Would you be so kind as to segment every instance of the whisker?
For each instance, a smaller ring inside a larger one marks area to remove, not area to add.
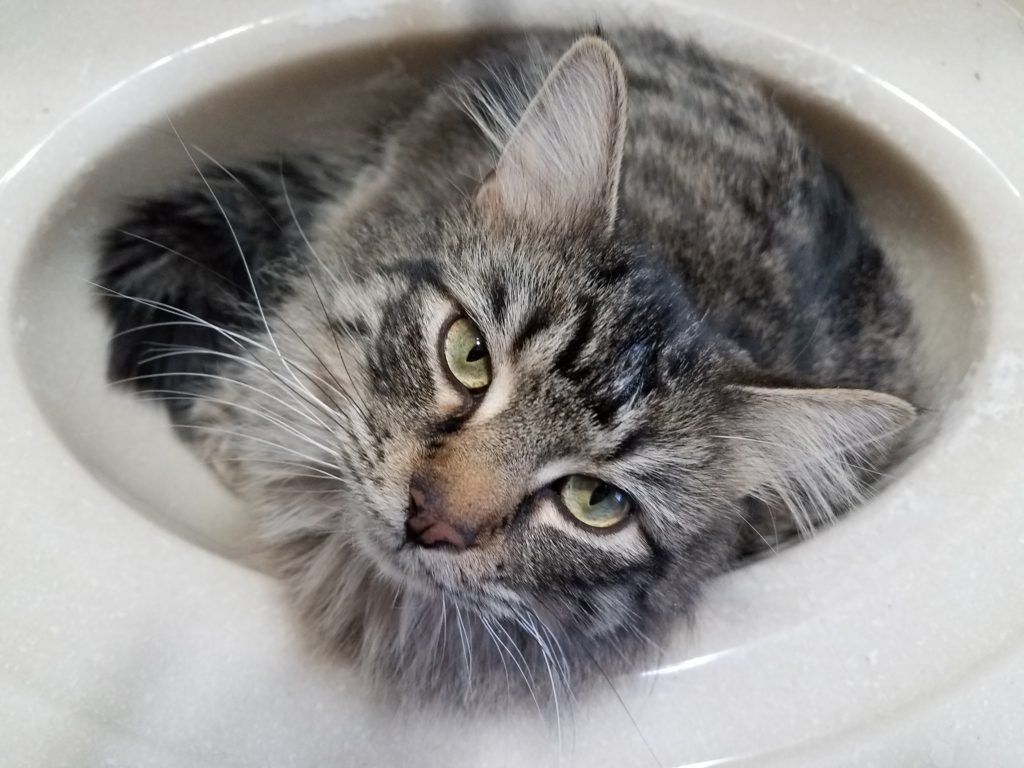
[[[645,735],[611,679],[596,660],[591,653],[591,658],[594,665],[607,683],[613,694],[619,703],[623,711],[633,726],[637,734],[643,742],[655,765],[661,768],[665,765],[658,756],[653,747]]]
[[[169,376],[186,378],[209,379],[251,390],[279,404],[298,415],[303,417],[327,430],[327,425],[296,406],[254,385],[223,375],[189,371],[175,371],[170,373],[141,374],[112,381],[113,386],[132,384],[151,379],[161,379]]]
[[[270,352],[270,349],[253,338],[208,321],[200,316],[168,303],[127,294],[108,287],[94,281],[85,281],[88,285],[92,286],[106,295],[134,302],[147,307],[165,312],[169,314],[189,320],[222,336],[236,345],[244,348],[242,342],[262,350]]]
[[[472,686],[472,658],[470,650],[470,643],[467,630],[464,623],[459,605],[456,603],[454,606],[456,610],[456,616],[460,637],[462,642],[463,654],[467,669],[467,697]]]
[[[207,458],[197,455],[196,459],[205,466],[211,469],[215,469],[215,464],[221,463],[240,464],[262,464],[292,466],[298,469],[306,469],[308,473],[296,473],[288,477],[307,477],[311,479],[335,481],[343,485],[347,482],[341,477],[301,462],[291,462],[272,459],[247,456],[221,457],[214,459]],[[336,488],[316,492],[325,494],[342,492],[344,488]]]
[[[229,169],[200,147],[193,144],[192,147],[233,181],[237,184],[255,200],[263,209],[273,224],[283,233],[285,230],[262,199],[257,195]],[[361,407],[355,402],[350,393],[344,390],[341,384],[333,374],[331,370],[319,356],[285,319],[278,315],[275,318],[290,329],[293,334],[321,364],[334,381],[337,386],[336,393],[350,400],[353,406],[359,409],[364,421],[369,421],[365,408],[367,407],[364,400]],[[311,245],[296,216],[285,182],[283,171],[283,159],[281,162],[281,169],[282,189],[287,206],[291,214],[296,227],[301,237],[310,251],[324,270],[325,273],[330,274]],[[304,263],[302,265],[324,311],[324,316],[330,330],[336,337],[324,304],[317,287]],[[347,364],[342,354],[339,346],[338,351],[340,360],[350,381],[355,382],[348,369]],[[285,363],[289,362],[294,363],[290,359],[284,358],[281,354],[275,342],[275,350]],[[337,407],[330,395],[321,389],[321,392]],[[267,332],[273,342],[273,337],[268,327]],[[214,193],[207,182],[207,186],[212,196]],[[256,298],[256,290],[253,284],[253,293]],[[264,315],[264,323],[266,326],[266,319]],[[226,213],[225,215],[225,221],[227,221]],[[241,256],[241,249],[239,245],[240,254]],[[248,274],[248,266],[246,265],[247,272]],[[252,280],[250,273],[250,283]],[[225,212],[221,209],[222,214]],[[244,254],[242,257],[244,262]],[[230,222],[228,224],[230,228]]]
[[[504,674],[506,678],[506,688],[507,696],[511,696],[511,684],[509,672],[502,647],[488,619],[485,615],[481,614],[479,617],[480,622],[491,639],[503,668]]]
[[[447,619],[448,611],[446,599],[442,592],[441,599],[442,603],[441,616],[443,628],[442,629],[442,643],[440,657],[444,658],[447,645],[447,636],[448,630]]]
[[[763,542],[768,549],[774,554],[778,553],[777,548],[771,544],[751,522],[744,516],[741,519]],[[775,530],[775,525],[774,516],[772,516],[773,528],[776,541],[778,540],[777,530]]]
[[[240,291],[244,291],[243,287],[209,265],[161,243],[134,232],[122,229],[116,229],[117,232],[123,235],[140,241],[146,243],[167,253],[180,258],[200,268]]]
[[[297,456],[315,464],[331,469],[335,466],[329,462],[304,454],[300,451],[260,437],[227,429],[206,425],[184,424],[177,425],[177,429],[185,429],[202,431],[250,440]]]
[[[209,326],[206,324],[193,321],[180,320],[146,323],[130,327],[111,335],[109,339],[113,340],[130,334],[153,329],[165,327],[199,327],[204,328]]]
[[[327,425],[316,416],[309,406],[314,405],[345,431],[354,444],[358,444],[358,438],[338,416],[342,413],[335,402],[335,408],[328,408],[299,383],[301,391],[297,390],[285,381],[259,358],[249,347],[270,351],[266,346],[246,335],[212,323],[195,314],[166,303],[128,295],[89,280],[90,285],[107,294],[166,312],[186,319],[140,325],[115,334],[113,338],[148,328],[178,325],[206,328],[224,337],[248,354],[250,359],[218,350],[180,345],[158,345],[170,348],[174,351],[145,357],[139,363],[144,364],[175,355],[210,355],[232,360],[264,374],[274,380],[295,398],[296,402],[307,405],[303,410],[259,388],[229,377],[187,371],[135,376],[111,381],[113,385],[133,383],[146,379],[170,376],[187,376],[217,380],[253,390],[326,429]],[[318,377],[303,370],[303,374],[312,380]],[[287,367],[288,362],[279,355]],[[193,398],[201,399],[197,394]]]
[[[236,457],[217,457],[216,462],[235,463],[257,463],[292,467],[307,470],[315,474],[304,475],[300,474],[293,475],[299,477],[311,477],[336,481],[343,484],[348,482],[345,478],[316,467],[310,466],[301,462],[295,462],[272,459],[240,456]],[[339,489],[322,491],[326,493],[336,493]]]
[[[341,421],[339,417],[348,415],[334,403],[335,408],[330,408],[317,398],[307,399],[311,395],[305,387],[298,391],[256,356],[250,359],[219,350],[183,345],[160,345],[154,344],[153,347],[167,349],[168,351],[148,356],[141,362],[153,362],[162,359],[188,355],[204,355],[232,360],[268,376],[290,393],[312,409],[314,407],[327,416],[348,434],[348,425]],[[323,428],[328,429],[328,425],[317,419],[317,421]],[[315,410],[309,410],[309,415],[314,416]],[[297,364],[296,368],[306,375]]]
[[[318,362],[321,366],[337,384],[337,388],[331,387],[335,392],[350,403],[360,413],[365,423],[369,421],[367,413],[354,398],[353,394],[344,389],[331,370],[321,357],[289,323],[279,317],[280,322],[285,325]],[[329,393],[324,390],[322,386],[331,386],[323,378],[309,372],[296,364],[302,374],[312,381],[330,402],[338,409],[338,404]],[[347,365],[342,361],[343,366],[352,383],[356,383],[348,373]],[[361,401],[364,406],[366,401]],[[328,327],[330,323],[328,318]]]
[[[281,352],[271,329],[250,268],[238,235],[227,213],[208,180],[171,120],[167,119],[171,128],[183,150],[209,193],[212,200],[223,218],[238,252],[240,260],[245,271],[264,329],[273,348],[285,369],[291,375],[297,386],[303,388]]]
[[[319,290],[308,269],[303,265],[304,270],[317,298],[323,313],[326,326],[330,332],[335,345],[339,360],[350,382],[355,383],[341,349],[338,335]],[[328,367],[311,348],[310,351],[330,374],[339,388],[341,385]],[[360,392],[359,399],[364,420],[369,421],[366,411],[368,407]],[[358,394],[358,388],[354,386],[354,391]],[[353,402],[354,407],[359,407]]]
[[[139,395],[160,395],[167,396],[161,398],[141,397],[142,400],[173,400],[202,401],[236,409],[251,414],[268,422],[292,435],[329,454],[335,455],[335,451],[290,425],[268,411],[225,399],[212,397],[204,394],[197,395],[183,390],[165,389],[149,389],[140,391]]]
[[[298,391],[257,358],[252,360],[226,352],[206,348],[180,345],[162,345],[152,344],[156,348],[169,348],[169,351],[148,356],[141,361],[147,363],[184,356],[206,356],[223,358],[234,361],[249,368],[253,371],[262,374],[278,385],[287,393],[293,397],[296,404],[307,406],[300,412],[326,430],[330,427],[317,417],[313,405],[322,406],[315,401],[312,403],[306,399],[304,392]],[[114,384],[134,382],[144,378],[162,378],[170,375],[181,376],[199,376],[199,373],[184,371],[176,372],[139,375],[118,380]],[[321,408],[319,412],[327,414],[338,427],[346,427],[338,418],[341,412]],[[226,381],[243,384],[236,379],[222,377]],[[253,388],[260,392],[266,392],[257,388]]]
[[[500,630],[505,637],[507,642],[505,646],[509,651],[509,657],[516,666],[521,675],[534,702],[539,714],[543,718],[543,711],[531,680],[532,676],[527,673],[528,663],[525,656],[501,621],[497,621],[495,624],[496,629]]]
[[[340,285],[340,282],[327,267],[313,246],[299,220],[293,205],[288,188],[283,166],[283,157],[279,161],[279,171],[282,193],[291,218],[307,249],[325,274],[332,278]],[[354,382],[341,349],[334,323],[332,322],[318,287],[307,267],[303,262],[303,268],[317,298],[323,312],[325,322],[334,340],[340,361],[349,380]],[[345,260],[341,258],[340,263],[346,272],[350,283],[355,285],[356,281],[349,266]],[[364,409],[368,409],[367,405],[360,395],[360,399]],[[350,341],[355,341],[350,334]]]
[[[560,708],[559,703],[558,688],[552,668],[552,660],[547,645],[540,636],[538,631],[524,620],[522,614],[516,611],[514,617],[521,627],[534,639],[541,651],[541,658],[544,664],[550,683],[555,714],[557,736],[560,754],[562,749],[563,739]]]
[[[279,158],[279,174],[281,181],[282,191],[287,207],[298,232],[310,253],[316,260],[325,273],[332,274],[327,268],[317,252],[313,247],[298,219],[288,191],[284,171],[283,162],[283,158]],[[340,260],[341,266],[345,271],[350,284],[356,284],[357,281],[348,264],[345,260]]]

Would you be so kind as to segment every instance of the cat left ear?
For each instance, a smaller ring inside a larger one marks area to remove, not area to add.
[[[560,59],[514,129],[497,164],[477,193],[476,204],[486,215],[525,220],[540,227],[588,227],[606,235],[613,229],[617,212],[619,181],[626,124],[626,91],[624,75],[617,56],[609,44],[598,37],[585,37],[576,42]]]
[[[798,525],[806,529],[831,518],[833,509],[858,501],[874,469],[891,454],[917,416],[915,408],[905,400],[880,392],[852,389],[797,389],[730,385],[726,390],[733,398],[727,438],[733,443],[743,494],[782,503],[792,513]]]

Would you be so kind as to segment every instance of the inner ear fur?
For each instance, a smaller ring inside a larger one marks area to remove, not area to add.
[[[619,183],[626,126],[626,81],[617,56],[609,44],[598,37],[584,37],[577,41],[558,61],[514,128],[493,171],[488,175],[477,192],[476,204],[486,215],[521,220],[541,228],[592,227],[603,233],[611,233],[617,216]]]
[[[788,507],[801,527],[808,528],[833,516],[834,510],[855,503],[906,436],[917,415],[915,407],[899,397],[875,391],[856,389],[802,388],[733,385],[726,388],[732,400],[729,435],[738,461],[738,472],[746,494],[771,503],[782,503]]]

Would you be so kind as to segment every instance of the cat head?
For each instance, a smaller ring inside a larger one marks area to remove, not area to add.
[[[743,527],[744,500],[757,497],[811,517],[853,498],[861,486],[858,461],[887,446],[914,416],[904,401],[876,392],[769,386],[746,366],[743,355],[707,325],[680,285],[620,218],[619,185],[627,120],[626,85],[616,54],[604,40],[584,37],[564,55],[522,112],[507,121],[497,162],[469,198],[411,236],[407,231],[387,242],[392,256],[357,282],[339,280],[328,302],[337,318],[323,323],[320,297],[304,296],[309,321],[293,320],[317,356],[295,349],[347,417],[318,441],[332,445],[345,488],[275,518],[272,534],[322,547],[294,571],[297,590],[325,635],[351,634],[352,615],[379,612],[374,627],[386,627],[391,610],[400,629],[357,640],[360,650],[398,668],[436,670],[445,651],[416,639],[453,605],[511,633],[533,615],[580,649],[568,662],[581,666],[631,651],[690,606],[703,580],[725,566]],[[353,562],[352,549],[369,565],[360,567],[378,608],[339,581],[354,578],[335,563]],[[466,671],[457,653],[452,665]]]

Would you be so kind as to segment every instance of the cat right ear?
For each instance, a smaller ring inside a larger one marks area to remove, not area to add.
[[[617,56],[608,43],[598,37],[585,37],[576,42],[560,59],[515,126],[497,164],[477,193],[476,204],[486,216],[525,221],[541,228],[587,228],[606,235],[612,231],[617,213],[619,181],[626,124],[626,91],[624,75]]]
[[[743,494],[786,506],[805,533],[818,523],[832,519],[832,509],[847,506],[859,500],[874,468],[890,456],[916,418],[916,409],[905,400],[880,392],[852,389],[804,389],[745,386],[729,386],[727,390],[733,401],[729,417],[729,434],[724,437],[732,442]]]

